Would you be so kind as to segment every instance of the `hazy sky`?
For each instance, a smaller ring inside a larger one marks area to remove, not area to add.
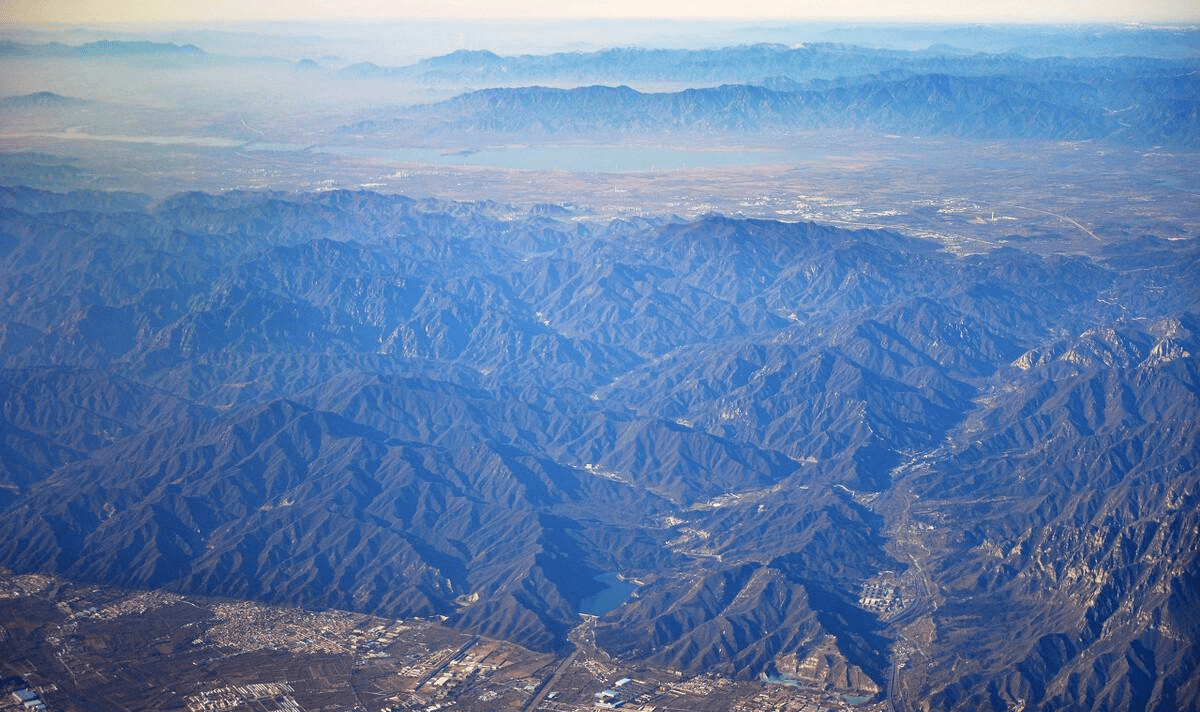
[[[1195,0],[971,0],[842,0],[831,2],[809,0],[554,0],[347,0],[0,0],[0,19],[18,22],[217,22],[273,20],[309,20],[441,17],[497,18],[691,18],[993,22],[1200,22],[1200,3]]]

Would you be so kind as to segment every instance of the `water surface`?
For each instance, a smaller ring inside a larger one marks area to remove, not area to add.
[[[583,599],[580,604],[580,613],[601,616],[625,603],[637,586],[619,579],[615,571],[594,576],[594,579],[604,585],[606,588]]]

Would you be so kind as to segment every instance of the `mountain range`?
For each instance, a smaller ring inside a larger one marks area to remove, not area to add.
[[[1030,80],[1011,77],[972,77],[932,74],[893,79],[863,78],[842,86],[817,89],[795,89],[791,80],[778,79],[771,83],[780,89],[749,85],[726,85],[669,92],[643,92],[624,86],[490,88],[465,94],[443,102],[402,111],[392,120],[368,120],[346,127],[346,132],[367,135],[398,131],[416,135],[569,137],[729,132],[763,135],[834,129],[856,129],[887,134],[1052,140],[1101,140],[1125,144],[1192,146],[1200,135],[1200,78],[1195,74],[1172,77],[1095,76],[1091,81],[1077,78]]]
[[[549,54],[501,56],[486,50],[461,50],[398,67],[384,67],[369,62],[351,64],[338,71],[345,78],[401,78],[432,83],[499,85],[534,82],[575,83],[670,82],[699,86],[728,83],[760,83],[766,78],[785,77],[798,82],[838,81],[858,77],[885,77],[895,79],[913,75],[944,74],[959,76],[1081,77],[1104,73],[1162,73],[1195,69],[1195,58],[1157,58],[1133,54],[1105,57],[1040,57],[1010,53],[975,53],[942,46],[917,51],[884,49],[834,43],[806,43],[791,45],[761,43],[703,49],[615,48],[592,52],[562,52]]]
[[[0,42],[0,56],[17,57],[91,59],[150,58],[193,61],[203,58],[207,53],[192,44],[181,45],[143,40],[103,40],[77,45],[69,45],[57,42],[43,43],[26,43],[7,40]]]
[[[343,133],[371,139],[482,141],[568,139],[638,135],[727,133],[771,137],[802,132],[850,129],[874,133],[992,139],[1095,140],[1140,146],[1193,147],[1200,122],[1200,75],[1194,58],[1104,57],[1029,57],[1012,54],[967,53],[946,48],[906,51],[817,42],[799,45],[759,44],[699,50],[628,48],[540,55],[501,56],[491,52],[463,50],[398,68],[356,63],[338,71],[340,78],[416,82],[443,89],[465,87],[477,89],[425,106],[374,110],[344,127]]]
[[[158,203],[133,194],[55,193],[4,187],[0,204],[0,565],[83,580],[407,617],[441,616],[458,628],[562,654],[584,599],[606,587],[595,577],[615,572],[639,584],[632,598],[600,617],[596,643],[630,664],[744,677],[785,676],[886,696],[897,709],[1195,709],[1200,695],[1197,554],[1200,550],[1200,326],[1195,242],[1141,237],[1097,245],[1092,255],[1037,254],[1006,246],[968,257],[899,233],[719,216],[591,222],[486,202],[454,203],[360,192],[179,194]],[[865,602],[868,583],[894,589],[897,605],[883,612]]]

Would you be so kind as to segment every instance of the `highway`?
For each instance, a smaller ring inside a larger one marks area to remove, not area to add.
[[[919,650],[917,643],[899,632],[906,626],[934,613],[937,609],[932,585],[914,549],[925,547],[910,538],[913,530],[910,515],[911,507],[915,496],[910,493],[904,499],[903,509],[899,512],[894,529],[898,553],[902,553],[911,565],[910,571],[914,598],[905,610],[889,621],[889,626],[896,631],[899,639],[892,653],[892,668],[887,697],[892,712],[907,712],[908,708],[903,698],[901,683],[903,663],[912,659],[911,655],[898,655],[896,649],[902,644],[913,650]]]
[[[541,705],[545,698],[553,689],[566,671],[579,655],[582,649],[580,642],[586,638],[586,634],[589,628],[594,625],[596,619],[592,616],[584,616],[584,621],[568,634],[568,640],[575,646],[573,651],[565,658],[560,663],[553,674],[538,687],[530,701],[523,707],[522,712],[533,712]]]

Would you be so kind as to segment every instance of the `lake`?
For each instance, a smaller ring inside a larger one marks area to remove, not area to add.
[[[593,579],[606,586],[606,588],[583,599],[580,604],[580,612],[591,615],[600,616],[618,607],[628,600],[630,595],[637,587],[637,585],[620,580],[615,572],[596,575]]]

